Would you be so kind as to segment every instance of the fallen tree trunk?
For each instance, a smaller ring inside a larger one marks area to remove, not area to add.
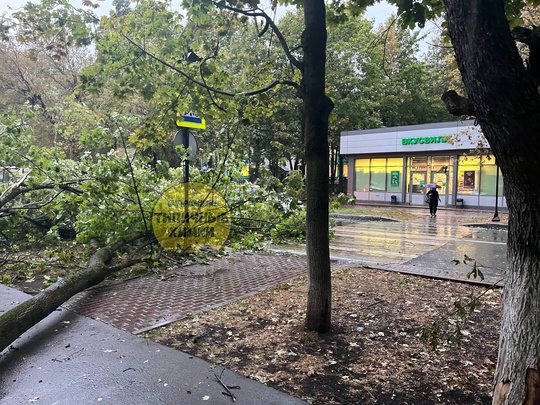
[[[144,236],[144,233],[139,233],[128,239],[122,239],[98,250],[90,258],[86,268],[57,282],[33,297],[6,312],[0,318],[0,353],[25,332],[53,312],[66,301],[76,294],[103,281],[113,270],[108,264],[118,249]]]

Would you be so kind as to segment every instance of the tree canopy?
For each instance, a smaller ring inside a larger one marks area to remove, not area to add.
[[[37,54],[49,62],[49,72],[59,87],[27,86],[28,74],[20,75],[20,98],[47,120],[46,137],[35,145],[44,148],[39,156],[53,156],[12,188],[21,190],[35,176],[35,185],[46,181],[62,191],[41,208],[49,210],[39,225],[48,234],[67,226],[82,244],[96,238],[106,244],[139,228],[147,233],[153,201],[180,177],[182,156],[171,144],[178,115],[192,112],[207,119],[207,132],[199,134],[203,151],[193,165],[192,179],[207,182],[224,194],[235,210],[232,244],[240,233],[255,248],[267,237],[306,235],[310,284],[306,322],[308,329],[324,332],[330,328],[331,292],[328,240],[329,236],[328,171],[329,151],[336,152],[339,129],[426,122],[447,115],[436,101],[437,87],[420,85],[434,70],[416,56],[418,37],[396,26],[381,36],[365,19],[342,19],[360,11],[337,8],[328,14],[340,25],[328,25],[324,1],[304,3],[303,14],[291,13],[278,22],[256,5],[205,1],[190,3],[184,14],[172,8],[169,1],[143,0],[129,6],[124,2],[115,2],[115,11],[99,19],[87,10],[77,10],[63,0],[48,0],[37,7],[29,6],[13,16],[13,23],[5,26],[4,37],[12,46],[18,67],[28,64],[36,72],[41,63],[31,65]],[[256,192],[237,186],[242,166],[252,162],[251,180],[262,186]],[[283,183],[265,175],[265,165],[277,175],[286,161],[303,172],[294,172]],[[75,65],[77,51],[90,55],[84,64]],[[14,198],[8,212],[26,212]],[[49,169],[65,177],[48,177]],[[42,29],[52,30],[45,35],[32,35]],[[23,191],[28,197],[38,191],[31,188]],[[5,74],[11,69],[6,58]],[[257,212],[260,218],[249,218]]]

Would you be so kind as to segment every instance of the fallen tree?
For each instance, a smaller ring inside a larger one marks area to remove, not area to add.
[[[109,275],[121,269],[142,261],[143,259],[125,261],[117,265],[111,265],[110,262],[118,250],[127,245],[145,237],[147,235],[141,232],[129,238],[123,238],[97,250],[90,258],[85,269],[80,270],[72,275],[60,280],[41,292],[3,314],[0,318],[0,353],[8,347],[25,332],[45,318],[74,295],[101,282]]]

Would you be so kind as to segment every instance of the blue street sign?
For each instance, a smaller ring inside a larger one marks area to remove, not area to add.
[[[203,129],[203,131],[206,127],[206,123],[204,119],[196,116],[191,113],[188,114],[180,115],[178,119],[176,120],[176,124],[178,127],[198,129]]]

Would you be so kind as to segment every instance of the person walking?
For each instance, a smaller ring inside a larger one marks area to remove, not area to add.
[[[427,194],[430,213],[431,218],[432,217],[436,217],[437,208],[438,206],[438,202],[441,201],[439,195],[438,190],[437,192],[436,188],[432,188]]]

